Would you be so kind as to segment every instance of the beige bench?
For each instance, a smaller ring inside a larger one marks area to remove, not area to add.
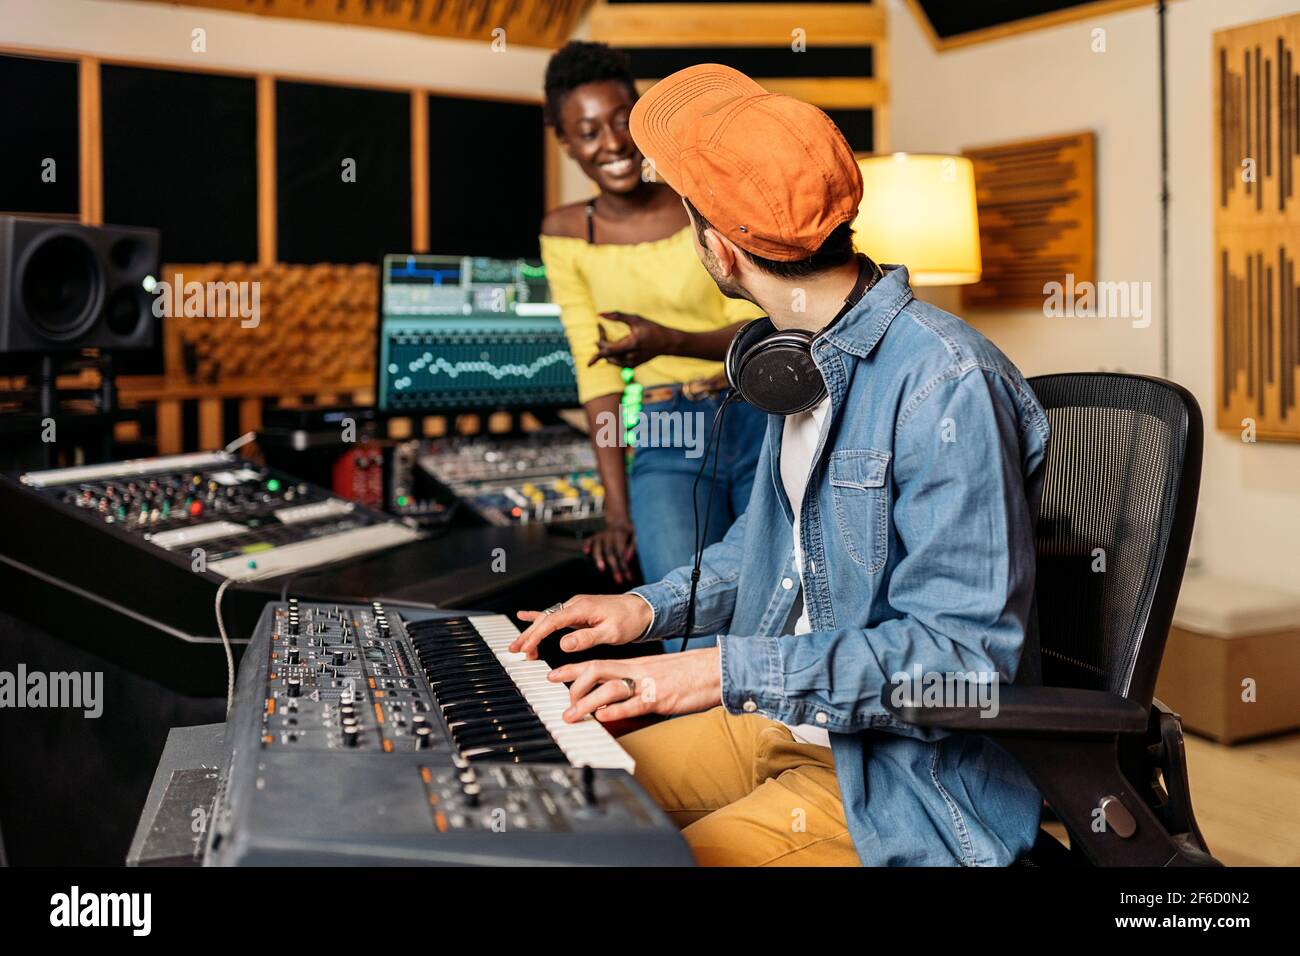
[[[1225,743],[1300,728],[1300,595],[1210,575],[1188,574],[1184,580],[1157,683],[1156,696],[1183,717],[1183,727]]]

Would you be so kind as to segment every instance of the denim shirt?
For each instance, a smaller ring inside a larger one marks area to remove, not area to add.
[[[882,705],[881,689],[898,674],[979,674],[984,680],[1038,682],[1038,652],[1033,613],[1035,558],[1033,527],[1049,430],[1046,415],[1018,370],[995,346],[960,319],[913,297],[906,268],[896,266],[813,344],[813,357],[829,389],[830,409],[801,506],[802,576],[794,563],[791,508],[779,474],[783,418],[771,415],[749,505],[722,541],[704,550],[695,632],[720,635],[723,704],[731,713],[756,713],[791,725],[811,724],[828,729],[847,823],[864,865],[1005,865],[1029,850],[1036,836],[1041,798],[1018,763],[987,737],[922,730],[893,719]],[[659,582],[635,589],[653,608],[653,621],[643,640],[677,636],[685,626],[690,569],[683,566]],[[783,634],[801,584],[813,632]]]

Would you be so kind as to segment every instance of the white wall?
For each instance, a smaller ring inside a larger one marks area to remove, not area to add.
[[[0,45],[150,60],[180,67],[208,67],[400,86],[421,86],[447,92],[487,94],[540,101],[547,50],[508,44],[506,50],[494,53],[486,41],[435,38],[390,30],[223,12],[201,8],[122,0],[0,0]],[[191,53],[191,33],[196,27],[206,30],[207,53]]]
[[[902,1],[889,0],[892,143],[897,150],[957,152],[966,147],[1091,128],[1097,135],[1097,268],[1099,280],[1150,282],[1157,298],[1151,327],[1137,330],[1128,320],[1052,319],[1034,311],[966,315],[1029,374],[1069,370],[1115,369],[1160,374],[1159,279],[1159,138],[1157,24],[1153,5],[937,54]],[[1207,418],[1206,447],[1194,557],[1209,572],[1300,591],[1300,444],[1249,443],[1215,428],[1211,34],[1220,29],[1300,11],[1300,0],[1176,0],[1167,7],[1171,215],[1170,219],[1170,377],[1194,391]],[[952,290],[927,290],[922,295],[956,312],[960,302]],[[1106,53],[1092,52],[1092,30],[1106,29]]]

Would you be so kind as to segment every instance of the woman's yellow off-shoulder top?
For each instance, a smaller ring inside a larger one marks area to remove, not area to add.
[[[561,316],[576,366],[580,402],[624,391],[620,368],[603,361],[590,368],[586,364],[596,352],[599,321],[611,340],[627,334],[627,325],[602,319],[598,313],[612,311],[636,314],[667,327],[690,332],[710,331],[762,315],[760,308],[747,301],[729,299],[723,295],[696,256],[692,226],[687,226],[664,239],[632,244],[593,244],[579,238],[541,235],[540,242],[552,298],[561,308]],[[715,375],[721,368],[720,362],[674,356],[659,356],[635,368],[635,381],[644,386],[678,383]]]

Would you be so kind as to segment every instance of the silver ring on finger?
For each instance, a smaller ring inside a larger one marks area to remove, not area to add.
[[[549,615],[565,608],[565,602],[559,602],[547,608],[543,612],[544,615]]]
[[[636,697],[637,693],[637,687],[635,679],[625,677],[621,679],[629,692],[628,700]]]

